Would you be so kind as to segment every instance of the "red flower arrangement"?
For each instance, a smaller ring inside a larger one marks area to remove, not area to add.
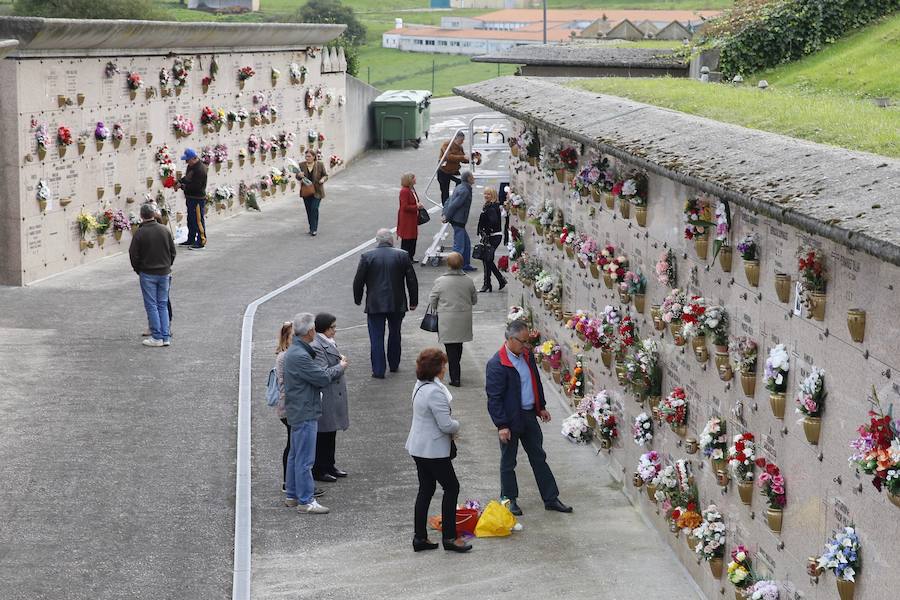
[[[612,188],[611,194],[616,197],[620,196],[625,182],[624,180],[620,180],[615,183]]]
[[[605,270],[606,265],[615,258],[616,248],[611,244],[607,244],[597,255],[597,263],[601,270]]]
[[[71,132],[67,127],[59,126],[57,133],[57,140],[59,145],[67,146],[73,143]]]
[[[809,290],[814,291],[824,291],[826,286],[827,277],[823,258],[814,250],[809,250],[800,256],[798,260],[798,266],[801,276],[805,283],[805,287]]]
[[[210,86],[213,80],[212,77],[208,76],[206,76],[202,78],[201,82],[202,86]]]
[[[320,132],[319,134],[318,132],[318,138],[317,138],[320,143],[325,141],[326,139],[325,135],[324,134]]]
[[[635,333],[635,326],[630,316],[625,316],[621,321],[618,327],[618,334],[616,338],[616,354],[623,354],[629,349],[634,346],[636,340]]]
[[[783,509],[786,505],[786,492],[785,481],[778,467],[773,463],[769,462],[764,458],[761,457],[756,459],[756,466],[765,471],[757,477],[757,483],[767,497],[768,501],[769,507],[775,509]]]
[[[240,81],[245,81],[250,78],[251,78],[256,74],[252,67],[246,66],[239,69],[238,73],[238,77]]]
[[[559,156],[566,169],[574,172],[578,166],[578,153],[575,148],[569,146],[564,148],[559,151]]]
[[[143,87],[143,82],[141,76],[136,72],[129,72],[126,78],[126,81],[129,89],[133,91],[137,90]]]
[[[894,422],[889,410],[886,415],[882,410],[877,394],[873,388],[872,393],[875,400],[876,410],[868,412],[869,424],[858,427],[858,438],[849,444],[855,451],[849,462],[865,474],[872,476],[872,484],[880,492],[884,487],[891,495],[900,495],[900,442],[900,421]]]
[[[703,297],[694,294],[689,300],[687,304],[683,307],[682,322],[688,324],[694,324],[698,323],[699,319],[706,311],[705,301]]]
[[[685,390],[681,387],[675,387],[672,391],[662,402],[660,406],[660,412],[668,424],[673,427],[685,425],[687,421],[687,406]]]
[[[207,106],[202,109],[200,120],[201,124],[210,124],[215,122],[217,118],[217,112],[210,107]]]

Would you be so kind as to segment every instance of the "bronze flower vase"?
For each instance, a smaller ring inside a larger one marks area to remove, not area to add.
[[[729,354],[726,352],[722,352],[716,351],[714,359],[719,376],[722,381],[730,381],[734,375],[731,367]]]
[[[805,416],[803,419],[803,429],[808,442],[813,445],[818,445],[821,429],[821,417]]]
[[[564,169],[556,169],[555,174],[556,178],[559,183],[564,183],[566,179],[566,170]]]
[[[708,561],[710,571],[714,579],[720,579],[722,575],[724,563],[723,559],[720,557],[714,557]]]
[[[635,308],[638,313],[643,314],[645,307],[645,294],[641,293],[637,293],[633,295],[634,304]]]
[[[707,258],[708,252],[709,240],[708,235],[704,234],[694,236],[694,242],[695,248],[698,258],[705,261]]]
[[[605,285],[608,289],[612,289],[613,288],[613,284],[611,274],[607,272],[604,269],[603,276],[603,280]]]
[[[620,212],[621,216],[625,219],[630,219],[630,211],[631,205],[629,201],[625,199],[621,199],[619,207]]]
[[[599,279],[600,277],[600,271],[599,266],[595,263],[591,262],[593,263],[590,263],[589,268],[591,274],[594,279]]]
[[[683,325],[681,321],[673,321],[669,323],[669,328],[674,340],[675,345],[680,346],[685,345],[686,341],[682,333],[683,331]]]
[[[638,226],[645,228],[647,220],[647,206],[636,206],[635,211],[635,216]]]
[[[720,246],[719,255],[719,262],[723,272],[730,273],[732,269],[733,252],[732,247],[727,245]]]
[[[790,299],[791,283],[791,278],[789,274],[780,273],[776,273],[775,280],[775,288],[777,296],[780,302],[784,303],[788,303]]]
[[[855,582],[839,579],[836,582],[839,596],[841,600],[853,600],[855,587]]]
[[[741,502],[745,505],[750,506],[752,503],[753,481],[741,481],[737,483],[738,492]]]
[[[889,492],[887,494],[889,501],[897,507],[900,508],[900,495],[893,494]]]
[[[607,192],[603,194],[604,196],[605,203],[608,209],[613,210],[615,206],[615,197],[611,193]]]
[[[769,507],[766,511],[767,522],[770,529],[775,533],[780,534],[782,529],[783,515],[783,509]]]
[[[773,415],[778,419],[783,420],[784,416],[786,400],[786,394],[778,392],[770,392],[769,399],[770,405]]]
[[[651,502],[657,503],[655,496],[655,491],[656,493],[657,486],[651,483],[647,483],[646,488],[647,494]]]
[[[866,322],[866,311],[859,308],[848,309],[847,324],[852,340],[857,343],[861,343],[864,342]]]
[[[706,338],[702,335],[698,335],[692,339],[691,343],[695,358],[700,363],[704,363],[708,360],[709,356],[706,344]]]
[[[809,294],[810,308],[810,313],[814,320],[820,321],[824,321],[826,296],[824,291],[819,291],[813,290],[808,292]]]
[[[745,260],[744,263],[745,276],[749,284],[754,287],[758,287],[759,282],[760,264],[759,260]]]
[[[603,364],[606,368],[610,368],[612,363],[612,352],[608,349],[602,349],[601,352],[601,359]]]

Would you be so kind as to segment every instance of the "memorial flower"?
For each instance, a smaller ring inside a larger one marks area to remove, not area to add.
[[[213,162],[219,164],[226,162],[228,160],[229,154],[228,147],[223,144],[217,144],[213,149]]]
[[[112,139],[116,141],[120,141],[124,139],[125,133],[124,129],[122,125],[118,123],[115,123],[112,129],[111,135]]]
[[[324,134],[325,133],[319,132],[317,136],[317,140],[319,143],[323,143],[326,139],[326,138]]]
[[[628,270],[625,273],[619,285],[620,290],[632,295],[641,294],[645,294],[647,281],[645,276],[639,271],[636,272]]]
[[[292,62],[289,66],[289,76],[292,83],[300,83],[304,78],[307,72],[307,68],[304,66],[302,67],[295,62]]]
[[[767,498],[767,503],[770,508],[777,509],[783,509],[786,505],[786,482],[778,467],[773,463],[768,461],[762,457],[756,458],[756,466],[763,471],[757,477],[757,484]]]
[[[668,288],[673,288],[677,285],[676,268],[676,258],[674,253],[670,248],[661,254],[655,266],[656,277],[659,284]]]
[[[172,126],[176,133],[183,136],[191,135],[195,129],[194,123],[188,118],[183,115],[179,114],[173,117]]]
[[[100,141],[104,141],[110,137],[110,130],[106,127],[102,121],[98,121],[96,125],[94,131],[94,136],[96,140]]]
[[[802,251],[798,259],[798,266],[805,290],[822,292],[826,289],[827,279],[827,272],[824,265],[824,259],[819,252],[812,250]]]
[[[764,373],[765,387],[772,392],[777,393],[782,393],[786,391],[787,387],[787,374],[790,368],[790,358],[788,352],[783,344],[778,344],[769,350],[769,354],[766,360]]]
[[[135,72],[129,72],[126,77],[126,83],[129,89],[133,91],[136,91],[142,88],[144,84],[142,79],[139,73]]]
[[[642,446],[649,444],[653,438],[653,427],[651,418],[644,412],[642,412],[635,417],[632,428],[632,434],[635,444]]]
[[[613,411],[608,393],[604,390],[600,390],[591,400],[590,404],[592,415],[597,423],[596,432],[599,437],[610,442],[618,438],[618,420]]]
[[[170,71],[166,68],[162,68],[159,73],[159,80],[161,89],[165,89],[169,86],[171,79]]]
[[[41,179],[38,182],[36,190],[36,195],[37,199],[43,203],[49,201],[51,194],[49,186],[45,180]]]
[[[616,330],[615,343],[614,349],[617,356],[624,356],[627,352],[633,348],[636,342],[636,333],[634,321],[626,314],[620,321]]]
[[[245,81],[255,76],[255,72],[253,68],[249,66],[243,66],[238,71],[238,79],[241,81]]]
[[[311,89],[307,89],[305,95],[304,100],[307,110],[311,111],[315,110],[316,106],[316,100],[314,95]]]
[[[219,185],[215,188],[213,196],[219,202],[226,202],[231,199],[235,197],[235,190],[231,187],[227,185]]]
[[[180,88],[186,85],[188,76],[190,71],[193,67],[193,58],[187,58],[183,59],[179,58],[175,58],[173,63],[172,72],[175,87]]]
[[[206,105],[201,111],[200,123],[205,125],[214,124],[218,121],[218,113],[212,108]]]
[[[270,75],[273,82],[274,84],[279,79],[281,74],[279,70],[275,67],[271,67],[271,71]]]
[[[42,124],[35,127],[35,140],[38,148],[42,150],[46,149],[49,141],[49,137],[48,128],[46,124]]]
[[[658,487],[654,498],[662,503],[661,507],[667,514],[667,519],[673,520],[673,516],[677,519],[679,512],[690,506],[694,511],[697,493],[691,472],[690,463],[680,458],[672,464],[663,468],[653,482]]]
[[[745,235],[737,245],[737,250],[741,254],[743,261],[758,260],[758,236],[754,233]]]
[[[779,589],[776,582],[771,580],[762,580],[755,583],[748,591],[746,597],[750,600],[779,600]]]
[[[687,300],[686,295],[682,290],[676,288],[671,290],[664,299],[661,308],[663,321],[668,324],[681,322],[684,308]]]
[[[201,85],[205,88],[210,86],[214,79],[210,76],[204,76],[201,81]]]
[[[800,383],[796,400],[797,405],[796,412],[811,417],[820,417],[823,409],[824,400],[826,395],[824,389],[824,382],[825,370],[813,366],[810,374]]]
[[[684,220],[685,222],[684,237],[691,241],[694,237],[707,235],[710,228],[714,229],[716,224],[712,222],[712,214],[709,199],[705,196],[699,196],[687,199],[684,209]]]
[[[730,582],[738,589],[746,589],[753,584],[753,578],[751,566],[750,552],[744,545],[739,545],[731,551],[731,560],[727,567],[727,576]]]
[[[683,331],[685,337],[705,336],[705,330],[702,325],[702,320],[706,311],[706,301],[702,296],[694,295],[687,300],[682,308],[682,313],[681,320],[685,325]]]
[[[624,256],[621,255],[616,257],[611,257],[603,267],[606,274],[608,274],[613,283],[616,284],[624,278],[628,265],[628,259]]]
[[[206,146],[201,149],[200,158],[203,163],[207,165],[211,165],[214,159],[212,147]]]
[[[860,542],[854,527],[845,527],[826,543],[824,552],[817,561],[820,568],[831,570],[839,580],[854,581],[857,574],[861,567]]]
[[[710,307],[706,307],[704,312],[698,320],[698,325],[700,329],[705,335],[709,335],[713,340],[713,344],[720,346],[727,346],[728,340],[728,315],[724,307],[720,306],[714,306]]]
[[[641,455],[638,463],[637,472],[642,480],[646,483],[650,483],[654,479],[655,479],[661,470],[660,457],[658,451],[650,451]]]
[[[657,396],[661,395],[661,370],[659,366],[659,353],[660,345],[657,340],[649,338],[635,342],[634,351],[625,357],[625,379],[631,392],[640,396],[644,395]]]
[[[111,226],[114,231],[125,231],[131,229],[131,224],[128,218],[122,209],[117,209],[112,212],[111,221]]]
[[[659,408],[659,413],[663,418],[673,429],[687,424],[687,414],[688,408],[685,391],[681,386],[676,386],[661,402]]]
[[[120,72],[118,65],[114,62],[108,61],[104,69],[104,73],[107,78],[111,78]]]
[[[330,156],[329,163],[332,168],[339,166],[343,164],[343,159],[339,156],[335,154],[334,154]]]
[[[900,496],[900,421],[893,421],[889,410],[887,414],[883,412],[877,393],[873,386],[872,393],[875,409],[868,413],[869,423],[858,428],[858,438],[849,444],[855,453],[849,457],[850,466],[872,477],[872,484],[879,492],[885,487],[890,495]]]
[[[717,417],[712,417],[708,421],[700,435],[699,440],[700,449],[705,456],[715,460],[721,460],[725,458],[725,453],[727,448],[726,425],[724,421]]]
[[[83,239],[88,233],[95,231],[98,225],[97,221],[93,215],[82,212],[76,217],[76,221],[78,224],[80,233]]]
[[[726,533],[726,527],[723,518],[716,505],[710,504],[702,514],[703,522],[693,530],[693,536],[699,540],[695,548],[696,554],[707,561],[724,556]]]
[[[733,444],[728,451],[728,466],[737,481],[751,481],[754,479],[755,457],[755,439],[752,433],[747,432],[734,436]]]
[[[749,373],[756,372],[756,366],[758,355],[758,348],[756,342],[750,338],[742,336],[742,337],[733,338],[729,343],[729,351],[731,360],[735,367],[743,373]]]
[[[252,155],[258,152],[260,148],[261,143],[259,137],[255,134],[251,134],[248,138],[248,152]]]
[[[623,200],[631,203],[636,206],[646,206],[647,202],[647,192],[648,182],[646,174],[642,172],[633,172],[622,183],[618,196]]]
[[[507,324],[511,323],[514,321],[520,320],[526,323],[530,321],[530,312],[528,309],[521,306],[512,306],[509,310],[507,316]]]

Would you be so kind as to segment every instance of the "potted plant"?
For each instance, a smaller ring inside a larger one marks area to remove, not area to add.
[[[796,400],[798,413],[803,415],[803,426],[806,437],[810,444],[817,445],[819,439],[821,427],[821,417],[824,406],[824,402],[826,395],[824,388],[824,382],[825,370],[813,366],[810,374],[800,383]]]
[[[739,495],[743,504],[751,506],[755,463],[755,439],[752,433],[746,432],[734,436],[732,445],[728,451],[728,465],[737,484]]]
[[[785,404],[790,358],[788,352],[783,344],[778,344],[770,349],[765,365],[764,377],[766,389],[770,392],[769,396],[770,406],[774,416],[782,421],[784,417]]]
[[[779,468],[773,463],[760,456],[756,461],[756,466],[763,471],[757,476],[757,484],[763,494],[767,499],[767,522],[771,530],[776,533],[781,533],[783,518],[783,510],[786,505],[786,482]]]

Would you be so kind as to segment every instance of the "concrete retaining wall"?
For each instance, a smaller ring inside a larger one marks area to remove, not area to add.
[[[371,104],[381,91],[352,76],[346,75],[346,84],[347,107],[345,121],[345,131],[346,135],[345,152],[348,158],[356,157],[364,151],[375,142],[374,110]]]
[[[838,600],[834,576],[826,572],[817,581],[806,574],[807,557],[822,554],[826,540],[836,528],[854,523],[862,541],[863,567],[857,575],[856,598],[871,600],[895,599],[900,577],[895,568],[899,510],[871,485],[871,478],[848,468],[849,443],[867,420],[873,385],[885,406],[900,403],[900,387],[894,382],[900,350],[895,304],[900,272],[894,257],[895,237],[869,230],[868,213],[900,183],[900,162],[745,130],[613,98],[520,78],[463,87],[456,92],[516,117],[512,127],[536,130],[545,149],[564,138],[587,154],[600,151],[620,174],[636,169],[648,174],[648,217],[645,228],[620,213],[620,199],[612,210],[579,194],[547,172],[514,159],[512,187],[534,208],[549,200],[577,230],[604,244],[610,243],[647,277],[646,305],[642,313],[520,219],[511,222],[522,234],[527,252],[542,259],[546,269],[562,276],[562,310],[601,314],[606,304],[620,307],[636,320],[640,337],[658,339],[662,343],[663,397],[676,386],[685,387],[689,403],[688,436],[698,438],[708,419],[719,416],[726,422],[729,445],[735,434],[751,431],[757,438],[757,454],[777,464],[786,478],[787,502],[781,534],[767,527],[765,499],[754,489],[751,506],[741,503],[733,480],[721,488],[707,458],[686,452],[684,441],[667,426],[656,422],[653,442],[643,449],[633,442],[630,429],[636,414],[651,410],[618,384],[614,371],[603,366],[599,350],[587,350],[527,286],[511,283],[510,304],[530,306],[537,329],[563,346],[563,364],[572,367],[576,353],[583,352],[589,393],[607,388],[620,421],[620,437],[597,468],[607,465],[623,483],[624,492],[660,531],[708,598],[730,597],[735,593],[725,574],[717,580],[680,537],[671,533],[659,506],[631,482],[641,453],[656,449],[666,463],[685,458],[691,462],[702,508],[715,503],[724,515],[728,552],[740,543],[749,547],[758,576],[778,580],[782,598]],[[711,340],[707,341],[710,359],[697,361],[689,346],[676,346],[669,331],[656,331],[649,312],[669,291],[655,277],[656,260],[669,248],[676,254],[678,286],[726,308],[731,320],[730,335],[752,337],[760,347],[755,392],[749,396],[742,391],[738,376],[725,383],[716,371]],[[760,286],[749,285],[741,255],[735,249],[730,272],[712,257],[712,243],[706,261],[683,235],[685,201],[703,191],[703,186],[715,187],[730,203],[733,221],[729,239],[734,246],[748,232],[760,235]],[[797,253],[800,248],[816,248],[825,258],[829,278],[824,321],[813,320],[805,307],[796,313]],[[797,387],[813,366],[825,369],[827,398],[818,446],[809,443],[794,411]],[[762,368],[770,347],[785,343],[791,360],[784,421],[772,416]],[[864,342],[854,342],[847,328],[848,310],[862,306],[867,316]],[[856,182],[874,180],[864,204],[836,171],[854,168]],[[781,302],[775,290],[775,273],[791,276],[790,301]],[[819,216],[844,209],[857,211],[857,219]],[[879,216],[886,225],[897,222],[895,205]],[[794,194],[807,178],[816,178],[805,194]],[[793,216],[794,201],[804,202],[803,218]],[[867,235],[870,239],[855,250],[851,245]],[[809,162],[786,160],[796,154]],[[657,125],[657,135],[643,129]],[[820,170],[834,176],[820,179]],[[795,173],[782,179],[780,171]]]

